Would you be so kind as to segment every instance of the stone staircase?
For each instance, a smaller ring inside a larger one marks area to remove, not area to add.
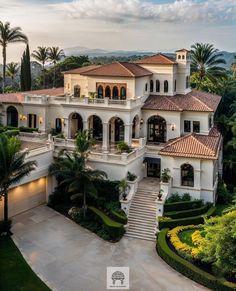
[[[129,212],[128,221],[128,228],[126,232],[125,236],[135,238],[154,241],[156,240],[155,231],[156,233],[156,204],[157,194],[158,190],[151,189],[140,185],[132,201]]]

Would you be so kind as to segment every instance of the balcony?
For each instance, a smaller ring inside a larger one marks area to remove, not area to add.
[[[70,96],[56,97],[41,95],[43,96],[33,95],[25,95],[24,99],[24,103],[29,104],[36,104],[47,105],[51,104],[70,105],[76,105],[96,107],[106,108],[107,107],[111,108],[124,109],[132,109],[139,106],[142,106],[143,102],[141,96],[138,97],[133,99],[122,100],[110,99],[106,97],[105,98],[77,97]]]

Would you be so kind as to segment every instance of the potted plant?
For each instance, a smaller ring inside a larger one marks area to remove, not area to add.
[[[169,182],[171,178],[170,173],[170,169],[168,168],[164,169],[163,168],[161,175],[161,182],[166,183],[168,183]]]
[[[162,199],[161,199],[163,195],[163,192],[165,192],[161,189],[160,189],[157,196],[158,196],[158,201],[162,201]]]
[[[136,180],[137,178],[137,176],[136,175],[131,173],[131,172],[128,171],[127,176],[127,180],[132,182]]]
[[[128,193],[127,193],[130,188],[130,187],[126,179],[122,179],[119,183],[118,187],[119,189],[120,194],[125,202],[127,199],[127,197]]]
[[[124,141],[120,141],[117,145],[117,147],[118,151],[122,153],[124,152],[129,153],[131,151],[132,151],[129,145],[125,142]]]

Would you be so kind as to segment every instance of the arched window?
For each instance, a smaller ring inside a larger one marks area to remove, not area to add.
[[[182,59],[185,59],[185,57],[186,56],[182,55]]]
[[[112,92],[113,98],[114,99],[118,99],[119,94],[117,86],[114,86],[112,91],[114,92]]]
[[[169,85],[168,87],[168,82],[166,79],[164,82],[164,92],[167,93],[168,93],[169,87],[168,89]]]
[[[98,98],[103,98],[104,97],[103,94],[103,86],[100,85],[98,88],[97,92]]]
[[[154,88],[152,87],[154,87],[153,82],[153,80],[150,80],[150,92],[153,92]]]
[[[180,56],[179,54],[178,59],[181,59],[181,55]]]
[[[193,167],[189,164],[183,164],[181,167],[181,185],[184,186],[194,187],[194,171]]]
[[[105,89],[105,97],[111,98],[111,90],[109,86],[108,85]]]
[[[13,106],[9,106],[7,109],[7,126],[18,127],[18,113],[17,109]]]
[[[174,90],[176,93],[177,89],[177,81],[175,79],[174,86]]]
[[[80,97],[80,86],[76,85],[75,87],[74,85],[74,97]]]
[[[160,92],[160,81],[158,80],[156,80],[156,92]]]
[[[120,99],[122,100],[126,100],[126,88],[125,87],[121,87],[120,92]]]
[[[166,134],[167,128],[165,119],[160,116],[156,115],[151,117],[148,119],[148,142],[161,143],[165,143],[166,141]]]
[[[146,82],[145,86],[145,90],[147,93],[148,89],[148,84]]]

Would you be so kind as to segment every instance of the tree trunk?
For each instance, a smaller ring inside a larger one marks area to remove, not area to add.
[[[43,87],[45,90],[45,69],[43,64]]]
[[[6,72],[6,46],[7,45],[3,44],[3,53],[2,51],[3,57],[3,76],[2,89],[3,93],[5,92],[5,88]]]
[[[4,223],[6,227],[8,224],[8,192],[6,189],[4,192]]]

